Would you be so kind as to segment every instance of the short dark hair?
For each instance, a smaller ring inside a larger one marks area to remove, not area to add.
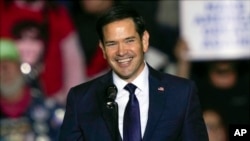
[[[114,6],[101,15],[97,21],[96,25],[96,29],[100,40],[103,42],[103,27],[108,24],[113,22],[116,21],[128,18],[131,18],[134,22],[136,27],[136,31],[137,31],[140,37],[142,37],[143,33],[146,29],[145,26],[145,22],[142,16],[140,16],[136,10],[127,5],[116,5]]]
[[[36,35],[33,37],[31,38],[42,40],[44,42],[48,41],[46,39],[47,35],[46,31],[43,26],[44,25],[40,24],[37,22],[33,20],[23,20],[18,22],[13,26],[12,31],[12,35],[14,39],[19,39],[23,38],[22,35],[23,37],[22,33],[26,31],[28,31],[32,29],[36,29],[38,31]]]

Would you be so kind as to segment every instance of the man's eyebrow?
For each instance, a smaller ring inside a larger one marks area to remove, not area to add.
[[[134,36],[130,36],[132,37],[128,37],[122,40],[128,40],[137,38]],[[105,41],[104,44],[112,43],[116,43],[116,41]]]
[[[134,36],[129,37],[125,38],[125,40],[133,39],[137,38]]]
[[[115,41],[105,41],[104,44],[113,43],[115,43]]]

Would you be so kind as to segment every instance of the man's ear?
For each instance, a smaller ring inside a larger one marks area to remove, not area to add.
[[[106,60],[106,55],[104,46],[101,40],[99,40],[99,46],[102,50],[104,60],[105,58]]]
[[[147,52],[149,45],[149,37],[150,37],[148,32],[146,29],[143,34],[142,39],[143,49],[144,53]]]

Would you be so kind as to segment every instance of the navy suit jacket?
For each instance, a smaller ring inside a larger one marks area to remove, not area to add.
[[[149,104],[148,119],[145,132],[143,136],[143,141],[208,141],[207,131],[203,120],[199,101],[194,83],[192,81],[167,74],[162,73],[155,70],[149,66]],[[113,128],[116,124],[114,121],[114,117],[109,109],[105,106],[106,102],[106,90],[109,85],[113,83],[112,75],[111,71],[100,77],[86,83],[84,83],[72,88],[69,92],[67,99],[66,111],[59,135],[59,141],[115,141],[116,133],[115,129]],[[122,141],[120,135],[117,140]]]

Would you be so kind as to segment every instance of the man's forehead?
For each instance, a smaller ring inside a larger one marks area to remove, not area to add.
[[[127,21],[123,20],[125,21],[119,21],[111,23],[105,26],[103,29],[104,38],[108,39],[109,38],[124,38],[122,39],[128,38],[133,36],[136,37],[137,31],[135,27],[133,22]]]
[[[133,20],[131,19],[133,18],[124,18],[126,19],[122,19],[111,22],[107,24],[103,27],[104,30],[110,27],[117,26],[122,26],[129,25],[131,29],[132,28],[135,27],[135,24]]]

